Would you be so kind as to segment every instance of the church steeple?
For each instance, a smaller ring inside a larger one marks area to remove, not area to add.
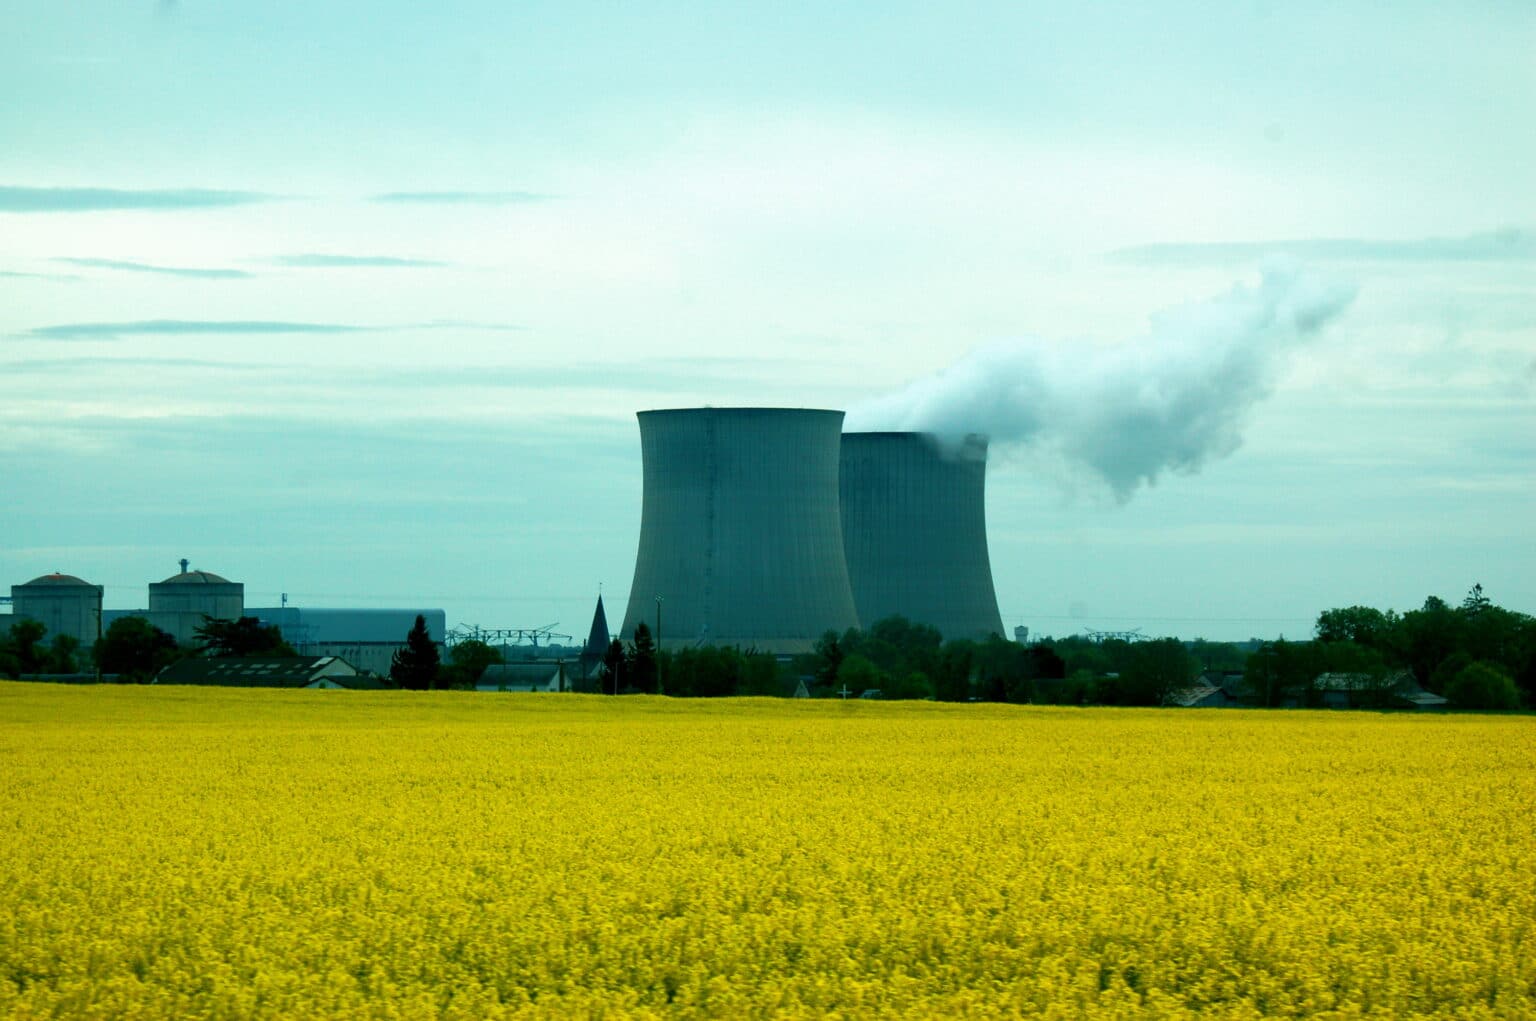
[[[600,658],[606,653],[610,643],[610,634],[601,593],[599,593],[590,631],[583,651],[585,655],[595,655]]]

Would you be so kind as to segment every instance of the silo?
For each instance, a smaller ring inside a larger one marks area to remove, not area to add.
[[[92,647],[96,640],[103,597],[103,587],[91,584],[71,575],[56,573],[38,577],[22,585],[11,585],[13,613],[16,618],[28,618],[43,624],[47,630],[44,639],[45,643],[58,635],[67,635],[77,640],[82,648]]]
[[[929,434],[906,432],[861,432],[843,434],[841,464],[841,517],[849,575],[862,627],[894,615],[936,627],[946,639],[977,638],[1003,633],[990,567],[986,534],[984,494],[987,442],[982,436],[969,436],[959,442],[943,442]]]
[[[629,640],[640,620],[656,627],[657,596],[661,598],[663,648],[701,644],[738,645],[779,654],[806,652],[826,630],[842,631],[858,623],[844,557],[838,498],[841,411],[763,408],[699,408],[639,412],[644,481],[640,544],[622,633]]]

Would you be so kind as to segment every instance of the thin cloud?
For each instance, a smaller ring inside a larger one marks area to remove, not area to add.
[[[456,330],[498,332],[510,332],[526,330],[524,326],[518,324],[462,320],[445,320],[441,319],[412,324],[406,328],[421,330],[451,329]]]
[[[42,375],[59,374],[77,374],[84,370],[97,369],[147,368],[168,369],[203,369],[243,373],[271,371],[283,367],[250,362],[236,362],[189,358],[123,357],[88,357],[77,357],[23,360],[4,363],[6,373]]]
[[[510,205],[549,201],[554,196],[528,191],[506,191],[484,192],[462,191],[433,191],[429,192],[393,192],[374,195],[370,200],[378,203],[417,204]]]
[[[131,336],[211,335],[332,334],[366,332],[375,328],[347,324],[303,322],[248,320],[143,320],[126,322],[93,322],[60,324],[31,329],[25,336],[37,339],[70,340],[107,340]]]
[[[72,274],[50,274],[0,270],[0,278],[21,279],[30,279],[72,281],[79,280],[79,276]]]
[[[1231,264],[1275,255],[1308,261],[1492,262],[1536,261],[1536,231],[1512,229],[1454,237],[1399,240],[1361,239],[1300,239],[1259,242],[1226,242],[1154,244],[1117,249],[1108,256],[1115,261],[1146,266],[1197,266]]]
[[[272,201],[277,197],[260,192],[200,189],[130,190],[100,188],[45,188],[0,186],[0,212],[24,213],[81,212],[116,210],[146,210],[169,211],[240,206]]]
[[[438,260],[385,256],[367,256],[309,253],[279,256],[271,260],[275,264],[292,267],[311,268],[354,268],[358,267],[381,268],[437,268],[449,266],[450,263]]]
[[[106,269],[140,273],[157,274],[199,279],[248,279],[254,275],[242,270],[219,268],[202,268],[163,266],[123,260],[60,257],[53,261],[88,268]]]

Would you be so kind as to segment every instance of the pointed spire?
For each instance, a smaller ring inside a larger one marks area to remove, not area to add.
[[[606,653],[610,643],[610,635],[601,593],[599,593],[591,627],[584,651],[586,653],[601,656]]]

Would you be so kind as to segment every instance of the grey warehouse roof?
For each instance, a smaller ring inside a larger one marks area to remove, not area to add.
[[[445,613],[440,609],[358,609],[290,607],[247,607],[244,614],[281,629],[285,639],[291,642],[320,644],[371,643],[403,644],[418,614],[424,617],[429,635],[434,642],[443,642],[446,630]]]

